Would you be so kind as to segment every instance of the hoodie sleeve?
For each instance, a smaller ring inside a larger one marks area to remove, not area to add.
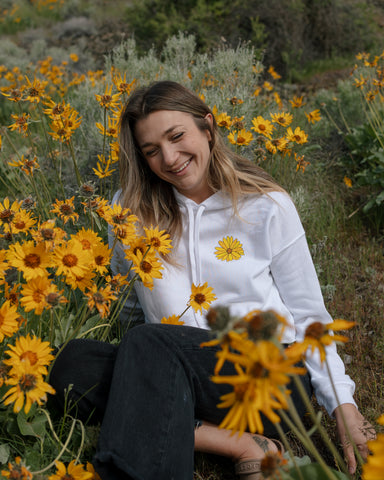
[[[269,221],[269,232],[272,248],[271,272],[282,299],[294,318],[294,324],[296,332],[296,340],[301,341],[304,337],[306,328],[315,321],[327,324],[333,322],[325,306],[319,282],[300,220],[295,207],[287,195],[277,200],[278,204],[274,209]],[[318,403],[324,407],[330,415],[339,404],[350,403],[356,405],[353,396],[355,384],[345,372],[345,366],[337,352],[336,344],[326,347],[327,359],[332,379],[328,374],[326,365],[321,363],[318,353],[307,353],[306,364]]]

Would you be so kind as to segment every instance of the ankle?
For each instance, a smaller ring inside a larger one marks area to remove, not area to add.
[[[271,452],[275,453],[279,450],[275,442],[271,440],[264,436],[256,434],[245,432],[242,436],[242,442],[238,446],[242,448],[237,449],[237,456],[233,459],[237,462],[241,461],[256,460],[260,460],[264,458],[267,452]]]

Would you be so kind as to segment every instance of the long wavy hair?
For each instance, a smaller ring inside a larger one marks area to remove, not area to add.
[[[238,214],[237,206],[240,196],[251,194],[264,194],[274,191],[285,191],[264,170],[233,151],[225,144],[211,110],[196,94],[178,83],[170,81],[159,81],[148,86],[136,89],[130,97],[123,110],[120,120],[120,180],[122,191],[120,198],[121,205],[128,208],[146,225],[157,225],[168,232],[174,240],[178,239],[182,230],[181,214],[171,184],[161,179],[151,171],[137,143],[135,136],[136,123],[154,112],[162,110],[180,111],[192,115],[198,128],[209,131],[211,136],[208,175],[208,182],[213,191],[222,191],[228,193],[232,202],[234,213]],[[206,114],[211,114],[213,119],[212,126],[205,120]]]

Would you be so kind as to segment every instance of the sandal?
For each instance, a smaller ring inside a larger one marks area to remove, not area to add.
[[[262,480],[264,477],[261,470],[261,465],[262,459],[258,460],[247,460],[236,463],[235,467],[235,471],[236,475],[240,475],[242,480]],[[275,444],[277,448],[279,453],[283,454],[285,450],[283,444],[279,440],[273,439],[269,439]]]

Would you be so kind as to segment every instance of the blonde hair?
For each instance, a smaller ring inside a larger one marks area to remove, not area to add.
[[[195,94],[184,86],[172,81],[161,81],[134,91],[123,110],[120,120],[120,179],[122,191],[120,201],[123,206],[131,209],[145,225],[157,225],[162,229],[166,229],[173,239],[179,239],[182,229],[181,214],[171,185],[155,175],[149,167],[137,143],[135,136],[135,127],[137,122],[154,112],[162,110],[180,111],[192,115],[198,128],[209,131],[211,136],[208,175],[208,182],[213,191],[222,191],[228,193],[231,199],[234,211],[237,215],[239,196],[251,194],[264,194],[274,191],[285,191],[264,170],[243,157],[235,153],[225,144],[210,108]],[[208,113],[214,118],[211,126],[205,118]]]

